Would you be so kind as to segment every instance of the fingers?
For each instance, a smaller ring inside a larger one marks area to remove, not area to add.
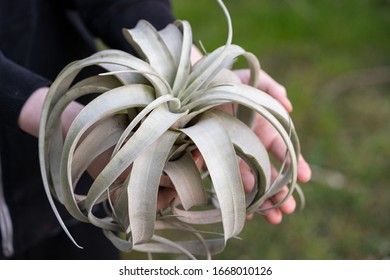
[[[285,185],[277,194],[270,198],[265,201],[260,210],[263,209],[270,209],[265,211],[264,210],[265,219],[270,223],[275,224],[279,224],[282,220],[284,214],[290,214],[294,212],[296,208],[296,202],[293,196],[289,196],[281,205],[275,208],[275,206],[284,200],[288,194],[288,189]],[[241,160],[239,164],[242,179],[245,192],[248,193],[251,191],[254,185],[254,177],[249,167],[245,162],[246,161]],[[272,177],[274,181],[278,173],[274,167],[272,170]],[[253,214],[246,216],[249,220],[253,218]]]
[[[263,119],[261,120],[259,115],[257,120],[259,124],[257,131],[257,135],[264,135],[264,137],[260,137],[267,148],[272,153],[280,160],[284,159],[285,149],[285,145],[280,137],[276,137],[278,135],[271,125]],[[277,82],[269,75],[265,72],[261,70],[260,76],[260,80],[259,89],[263,90],[272,96],[280,102],[285,108],[289,112],[291,112],[293,108],[291,103],[288,98],[286,88]],[[305,160],[300,154],[298,164],[298,181],[303,182],[308,182],[311,177],[311,170],[309,164]],[[262,134],[260,130],[265,130]],[[268,138],[267,135],[272,135]]]
[[[239,165],[242,181],[245,193],[249,193],[253,188],[255,180],[253,174],[250,169],[250,168],[244,160],[240,160]]]
[[[257,115],[254,130],[256,134],[265,146],[265,147],[275,158],[281,162],[285,159],[286,151],[286,146],[283,140],[279,135],[274,127],[261,116]],[[278,208],[273,207],[283,201],[288,193],[288,188],[284,187],[281,191],[266,201],[262,206],[263,209],[272,208],[264,212],[265,219],[272,224],[279,224],[282,220],[283,214],[290,214],[294,212],[296,207],[296,202],[293,196],[289,196]],[[261,71],[260,76],[259,89],[267,93],[280,102],[283,107],[289,112],[291,112],[293,108],[291,103],[288,98],[286,88],[277,82],[265,72]],[[298,176],[297,180],[301,182],[306,182],[310,180],[311,176],[311,170],[309,165],[305,160],[302,155],[299,155],[298,164]],[[245,162],[241,161],[240,168],[245,191],[248,192],[253,188],[254,180],[253,175]],[[243,83],[247,83],[249,80],[249,71],[247,69],[243,70],[235,71]],[[254,216],[251,214],[246,218],[250,219]],[[273,170],[272,176],[275,177],[275,170]]]
[[[159,185],[160,185],[158,193],[157,204],[157,210],[160,211],[160,210],[168,208],[173,200],[177,199],[180,200],[180,199],[173,184],[171,180],[168,176],[164,175],[162,176],[161,176]],[[191,152],[195,162],[195,163],[199,170],[203,168],[204,166],[204,160],[199,150],[195,150]]]
[[[196,149],[191,152],[196,165],[199,170],[202,170],[200,169],[204,168],[204,160],[202,155],[198,149]]]
[[[266,221],[272,224],[277,224],[281,223],[283,216],[281,209],[277,208],[273,208],[264,212],[265,218]],[[262,207],[265,208],[270,208],[274,206],[273,202],[269,199],[265,201]]]
[[[279,135],[274,127],[260,115],[256,115],[256,122],[254,127],[254,131],[266,148],[277,160],[281,162],[284,160],[286,151],[286,146],[282,139]],[[302,155],[299,155],[298,162],[298,182],[308,182],[311,178],[311,168]]]
[[[302,155],[300,155],[298,161],[298,181],[304,183],[310,181],[312,173],[311,169],[309,165],[306,161]]]
[[[173,200],[178,197],[176,192],[174,188],[166,187],[160,187],[158,192],[157,205],[157,211],[168,208]]]
[[[293,196],[289,196],[279,207],[280,210],[285,214],[290,214],[294,212],[296,208],[296,202]],[[283,187],[282,190],[275,195],[271,198],[270,199],[273,204],[274,206],[282,201],[283,201],[288,193],[288,189],[287,187]]]
[[[280,161],[282,161],[284,158],[286,150],[286,146],[279,134],[273,126],[266,120],[261,116],[257,114],[255,121],[254,131],[264,145],[266,149]]]
[[[271,198],[265,201],[261,208],[266,209],[271,208],[271,209],[264,211],[264,213],[266,221],[272,224],[280,224],[283,218],[283,214],[291,214],[295,211],[296,207],[296,202],[293,196],[289,196],[278,208],[273,208],[276,204],[280,203],[286,196],[288,192],[288,191],[287,187],[284,187],[281,191]]]
[[[259,89],[267,93],[279,101],[288,112],[291,112],[293,108],[291,103],[288,98],[286,88],[277,82],[270,76],[265,72],[261,70],[260,77]]]
[[[282,139],[278,135],[275,129],[265,120],[260,116],[256,116],[256,124],[255,131],[264,144],[267,149],[279,160],[283,160],[285,155],[286,147]],[[293,108],[287,96],[287,93],[285,87],[276,82],[273,78],[266,73],[267,72],[262,71],[260,75],[261,75],[261,80],[259,88],[272,96],[276,99],[285,107],[288,112],[291,112]],[[308,182],[311,177],[311,170],[309,165],[303,157],[302,155],[299,155],[298,166],[298,181],[303,182]]]

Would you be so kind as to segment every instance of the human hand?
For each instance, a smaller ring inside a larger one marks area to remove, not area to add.
[[[45,99],[49,89],[48,87],[42,87],[34,91],[23,106],[19,116],[18,123],[20,128],[24,131],[36,137],[39,135],[39,126],[41,113]],[[171,182],[163,178],[162,177],[161,186],[158,194],[157,207],[159,210],[169,206],[171,201],[177,196],[176,192]],[[62,116],[62,125],[64,134],[65,136],[73,121],[79,113],[84,107],[82,104],[76,102],[72,102],[66,108]],[[96,178],[111,159],[113,148],[112,148],[99,155],[90,165],[87,171],[92,178]],[[116,182],[124,181],[130,172],[130,167],[118,178]],[[118,192],[113,192],[111,198],[114,202],[117,197]]]
[[[264,144],[268,151],[281,161],[285,153],[285,145],[274,128],[265,120],[257,114],[255,121],[254,131],[259,138]],[[291,196],[282,203],[277,209],[273,207],[283,200],[288,192],[287,187],[283,187],[280,192],[264,202],[262,209],[272,209],[265,211],[265,219],[272,224],[277,224],[281,222],[283,214],[289,214],[294,212],[296,207],[296,200]],[[257,87],[279,101],[285,109],[290,113],[293,109],[292,105],[287,95],[286,88],[277,82],[269,75],[265,71],[261,70],[259,80],[259,84]],[[298,168],[298,182],[305,182],[309,181],[311,177],[311,171],[310,167],[301,154],[299,155]],[[253,186],[254,177],[248,166],[242,160],[240,164],[240,169],[245,191],[249,192]],[[241,69],[233,71],[240,79],[243,84],[248,84],[250,77],[250,69]],[[195,62],[199,60],[202,56],[201,52],[193,45],[191,61]],[[232,113],[233,107],[228,105],[222,105],[219,109]],[[277,172],[273,169],[274,177]],[[249,215],[248,218],[251,219],[253,215]]]
[[[275,129],[264,118],[259,115],[256,115],[254,126],[254,131],[265,146],[265,147],[274,157],[282,162],[285,155],[286,148],[284,143]],[[296,207],[296,202],[292,195],[284,201],[285,202],[278,207],[273,207],[284,199],[288,192],[286,185],[281,191],[272,197],[265,201],[261,208],[266,209],[272,208],[264,212],[266,221],[276,225],[282,221],[283,214],[290,214],[294,212]],[[265,72],[261,71],[260,76],[259,89],[269,94],[281,103],[288,112],[291,112],[293,108],[287,96],[286,89]],[[306,182],[310,180],[311,176],[311,171],[310,167],[302,155],[299,155],[298,166],[298,182]],[[240,164],[240,169],[245,190],[249,192],[253,186],[254,179],[249,167],[242,161]],[[250,75],[249,70],[244,69],[235,71],[243,83],[248,83]],[[273,168],[272,172],[273,177],[277,176],[277,171]],[[252,215],[247,217],[251,219]]]
[[[41,114],[44,102],[49,90],[49,87],[43,87],[35,90],[26,101],[21,110],[19,116],[18,120],[18,124],[21,130],[36,137],[39,135],[39,130]],[[62,115],[62,123],[64,135],[67,132],[72,122],[81,110],[82,110],[83,106],[77,102],[71,102],[64,111]]]

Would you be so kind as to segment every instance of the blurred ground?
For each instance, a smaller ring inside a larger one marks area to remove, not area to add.
[[[377,259],[390,258],[390,30],[390,0],[348,0],[338,1],[316,0],[224,0],[232,16],[234,31],[234,42],[258,56],[264,69],[287,88],[294,107],[293,118],[301,140],[302,151],[313,167],[313,181],[303,185],[306,199],[305,209],[290,216],[285,216],[283,222],[276,226],[268,224],[260,216],[247,223],[240,240],[230,240],[223,254],[217,255],[214,259]],[[188,20],[192,26],[195,40],[201,40],[206,50],[211,51],[226,41],[226,21],[216,1],[208,0],[187,1],[172,0],[177,18]]]

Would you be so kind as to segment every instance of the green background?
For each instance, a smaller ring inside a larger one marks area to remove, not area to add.
[[[304,210],[285,217],[280,225],[269,225],[260,215],[247,222],[244,230],[240,236],[243,240],[230,240],[224,252],[213,259],[384,259],[390,257],[390,67],[390,1],[384,0],[224,0],[233,20],[234,36],[233,42],[258,56],[264,70],[286,87],[294,108],[292,117],[301,140],[302,152],[313,168],[313,178],[311,182],[301,185],[305,193],[306,203]],[[192,26],[195,41],[201,40],[206,50],[210,52],[226,42],[227,30],[226,20],[215,0],[198,0],[194,1],[172,0],[176,18],[188,20]],[[146,257],[134,252],[125,257],[134,258]]]

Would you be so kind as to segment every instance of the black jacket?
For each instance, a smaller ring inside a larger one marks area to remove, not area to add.
[[[158,30],[173,21],[169,0],[54,0],[33,0],[29,1],[19,0],[0,0],[0,156],[1,160],[0,187],[0,231],[2,239],[0,246],[0,259],[6,255],[27,249],[46,237],[60,231],[59,226],[48,203],[42,185],[38,158],[37,139],[21,131],[17,125],[17,119],[22,106],[26,100],[35,89],[49,85],[63,67],[72,61],[86,57],[96,51],[93,37],[100,37],[109,47],[132,52],[122,35],[122,28],[133,28],[140,18],[150,21]]]

